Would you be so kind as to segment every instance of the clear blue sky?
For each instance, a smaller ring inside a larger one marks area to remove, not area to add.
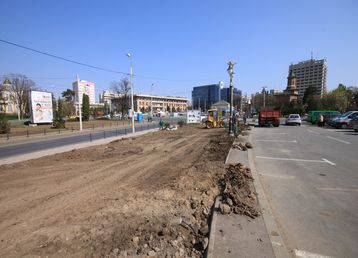
[[[179,95],[191,98],[192,86],[215,83],[221,80],[228,84],[227,63],[230,59],[236,61],[234,86],[249,94],[260,90],[262,86],[279,89],[285,89],[289,63],[309,59],[312,50],[314,58],[326,58],[328,67],[327,88],[332,89],[340,83],[358,86],[358,1],[338,0],[265,1],[193,0],[161,0],[95,1],[1,0],[0,5],[1,14],[0,31],[0,39],[10,41],[67,58],[94,65],[117,70],[127,73],[129,69],[129,59],[124,55],[129,51],[133,56],[134,82],[135,92],[150,93],[150,85],[154,83],[154,94]],[[11,73],[22,73],[34,79],[40,87],[57,93],[69,88],[77,73],[82,79],[96,82],[96,95],[109,88],[111,81],[123,79],[123,75],[98,71],[54,59],[1,43],[0,44],[0,75]],[[42,79],[59,77],[64,79]]]

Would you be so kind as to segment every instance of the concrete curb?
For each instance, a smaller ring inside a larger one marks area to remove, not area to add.
[[[46,149],[46,150],[23,154],[7,158],[0,159],[0,165],[9,164],[25,161],[51,155],[65,152],[70,151],[74,149],[78,149],[95,146],[105,144],[107,144],[113,141],[122,139],[124,138],[137,137],[144,134],[157,131],[160,129],[156,128],[155,129],[151,129],[134,133],[134,134],[121,135],[116,137],[111,137],[104,139],[95,140],[92,142],[88,142],[80,143],[58,147],[54,149]]]
[[[288,251],[282,238],[278,227],[276,222],[270,205],[261,182],[260,178],[255,165],[254,158],[253,150],[249,148],[248,153],[249,165],[254,181],[253,181],[255,189],[257,193],[258,200],[261,207],[262,214],[266,229],[276,258],[283,258],[292,257]],[[252,142],[252,133],[250,133],[249,138],[249,142],[253,143]]]
[[[220,202],[221,198],[221,196],[217,196],[215,200],[214,206],[212,210],[212,216],[210,226],[210,231],[208,248],[206,254],[205,258],[213,258],[215,241],[216,225],[217,216],[217,212],[219,209]]]

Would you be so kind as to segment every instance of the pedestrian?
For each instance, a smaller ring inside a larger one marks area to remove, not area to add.
[[[318,125],[319,127],[323,127],[324,125],[324,118],[322,114],[319,114]]]
[[[162,118],[161,118],[159,122],[160,129],[162,130],[164,125],[164,122]]]

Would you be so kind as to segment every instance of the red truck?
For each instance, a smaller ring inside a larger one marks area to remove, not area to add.
[[[268,125],[268,126],[272,125],[275,127],[279,127],[281,114],[280,110],[262,110],[259,112],[259,116],[258,121],[259,126],[263,126]]]

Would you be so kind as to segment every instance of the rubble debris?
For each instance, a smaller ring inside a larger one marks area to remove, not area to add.
[[[253,148],[252,144],[250,142],[246,142],[245,146],[250,149]]]
[[[251,169],[240,163],[239,163],[234,165],[229,165],[226,172],[220,180],[221,192],[222,198],[222,202],[220,205],[220,209],[223,214],[227,214],[228,206],[232,212],[238,214],[242,214],[247,216],[253,219],[260,215],[256,208],[257,202],[256,194],[252,190],[252,183],[253,179],[251,175]]]
[[[235,142],[234,144],[233,142],[232,148],[244,151],[248,150],[247,149],[246,145],[241,142]]]

